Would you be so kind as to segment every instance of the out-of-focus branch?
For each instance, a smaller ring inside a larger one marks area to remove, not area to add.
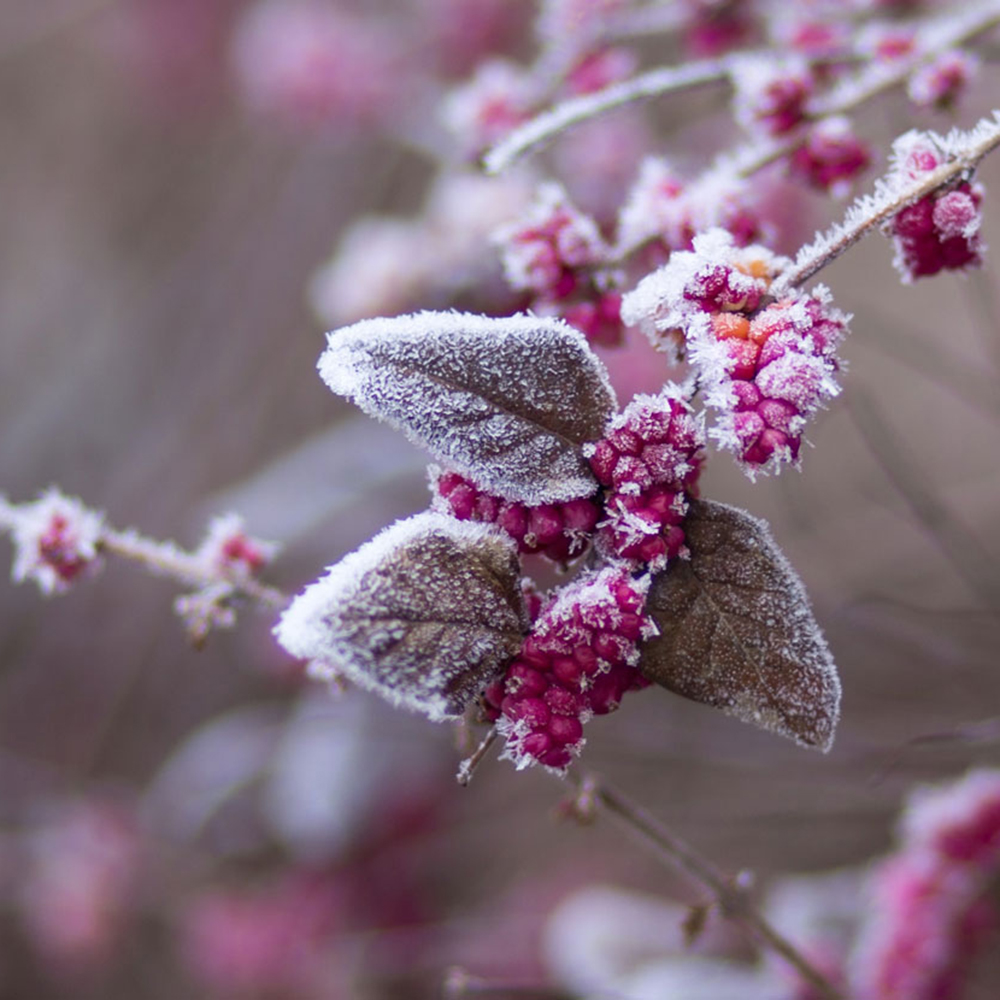
[[[621,794],[592,777],[578,778],[571,775],[568,779],[586,801],[600,806],[621,824],[653,848],[655,856],[672,870],[680,871],[709,891],[722,914],[747,929],[756,939],[786,960],[806,983],[810,984],[825,1000],[844,1000],[839,992],[801,953],[797,948],[774,928],[753,906],[744,888],[643,809]]]

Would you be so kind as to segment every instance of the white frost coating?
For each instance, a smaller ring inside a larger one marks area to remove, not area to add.
[[[436,721],[456,716],[517,651],[527,627],[514,544],[507,536],[491,525],[459,521],[433,511],[394,523],[338,563],[296,597],[273,631],[278,641],[291,655],[309,660],[382,696],[395,706],[424,713]]]
[[[530,504],[563,501],[592,494],[597,484],[582,454],[581,444],[600,437],[607,420],[618,408],[606,371],[580,332],[558,319],[521,315],[496,319],[471,314],[426,312],[389,319],[367,320],[328,335],[329,346],[319,360],[320,375],[333,391],[352,398],[365,412],[403,430],[411,440],[426,447],[438,459],[496,495]]]

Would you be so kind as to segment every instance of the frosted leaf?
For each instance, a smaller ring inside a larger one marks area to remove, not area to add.
[[[803,585],[775,543],[766,524],[735,508],[708,501],[692,501],[684,527],[691,560],[677,560],[654,580],[646,605],[661,633],[644,645],[639,670],[647,677],[678,694],[723,710],[737,718],[825,751],[831,747],[839,712],[840,686],[833,659],[814,618]]]
[[[495,319],[470,314],[426,312],[389,319],[367,320],[328,335],[329,346],[319,360],[320,374],[333,391],[351,397],[365,412],[403,430],[413,442],[424,445],[438,459],[494,494],[533,505],[590,496],[598,487],[580,448],[584,442],[601,437],[607,421],[618,407],[605,370],[580,333],[558,319],[521,315]]]
[[[528,627],[515,548],[505,535],[490,526],[456,520],[438,513],[425,513],[395,523],[336,565],[295,599],[274,630],[280,644],[294,656],[309,659],[382,696],[396,706],[422,712],[436,721],[458,715],[518,651]]]

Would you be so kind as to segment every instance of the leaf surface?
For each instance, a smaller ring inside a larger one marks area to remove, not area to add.
[[[653,581],[646,606],[661,632],[644,645],[639,669],[645,676],[672,691],[809,746],[829,750],[839,714],[840,685],[833,659],[815,620],[804,587],[774,541],[767,524],[738,509],[710,501],[692,501],[684,527],[691,560],[677,560]]]
[[[313,661],[319,672],[339,673],[399,706],[421,712],[436,720],[458,716],[519,650],[528,625],[520,583],[519,566],[513,543],[492,526],[456,520],[436,513],[425,513],[396,523],[338,563],[294,600],[274,630],[279,642],[293,655]]]
[[[558,319],[529,316],[490,318],[468,314],[426,312],[392,319],[369,319],[328,335],[329,346],[318,362],[321,376],[333,391],[352,398],[362,410],[404,431],[411,440],[427,448],[439,460],[475,481],[480,487],[508,499],[533,504],[566,500],[592,494],[598,486],[582,453],[582,443],[600,438],[617,405],[604,367],[579,332]]]

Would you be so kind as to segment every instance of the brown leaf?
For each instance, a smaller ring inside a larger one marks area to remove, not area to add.
[[[274,631],[280,643],[293,655],[313,661],[320,673],[341,674],[401,707],[425,713],[435,720],[458,716],[517,653],[529,626],[520,584],[519,567],[513,543],[497,529],[428,512],[396,523],[333,567],[293,601]]]
[[[839,714],[840,686],[834,662],[813,614],[803,585],[775,543],[766,523],[734,508],[710,501],[693,501],[684,525],[691,560],[677,560],[653,581],[646,606],[661,631],[644,645],[639,670],[647,677],[674,692],[810,746],[829,750]]]
[[[605,369],[579,332],[558,319],[522,315],[495,319],[468,314],[428,312],[391,319],[366,320],[329,335],[329,345],[319,361],[320,374],[333,391],[351,397],[366,413],[388,422],[453,469],[471,478],[481,487],[505,498],[535,504],[591,495],[598,487],[580,448],[584,442],[600,438],[617,405]]]

